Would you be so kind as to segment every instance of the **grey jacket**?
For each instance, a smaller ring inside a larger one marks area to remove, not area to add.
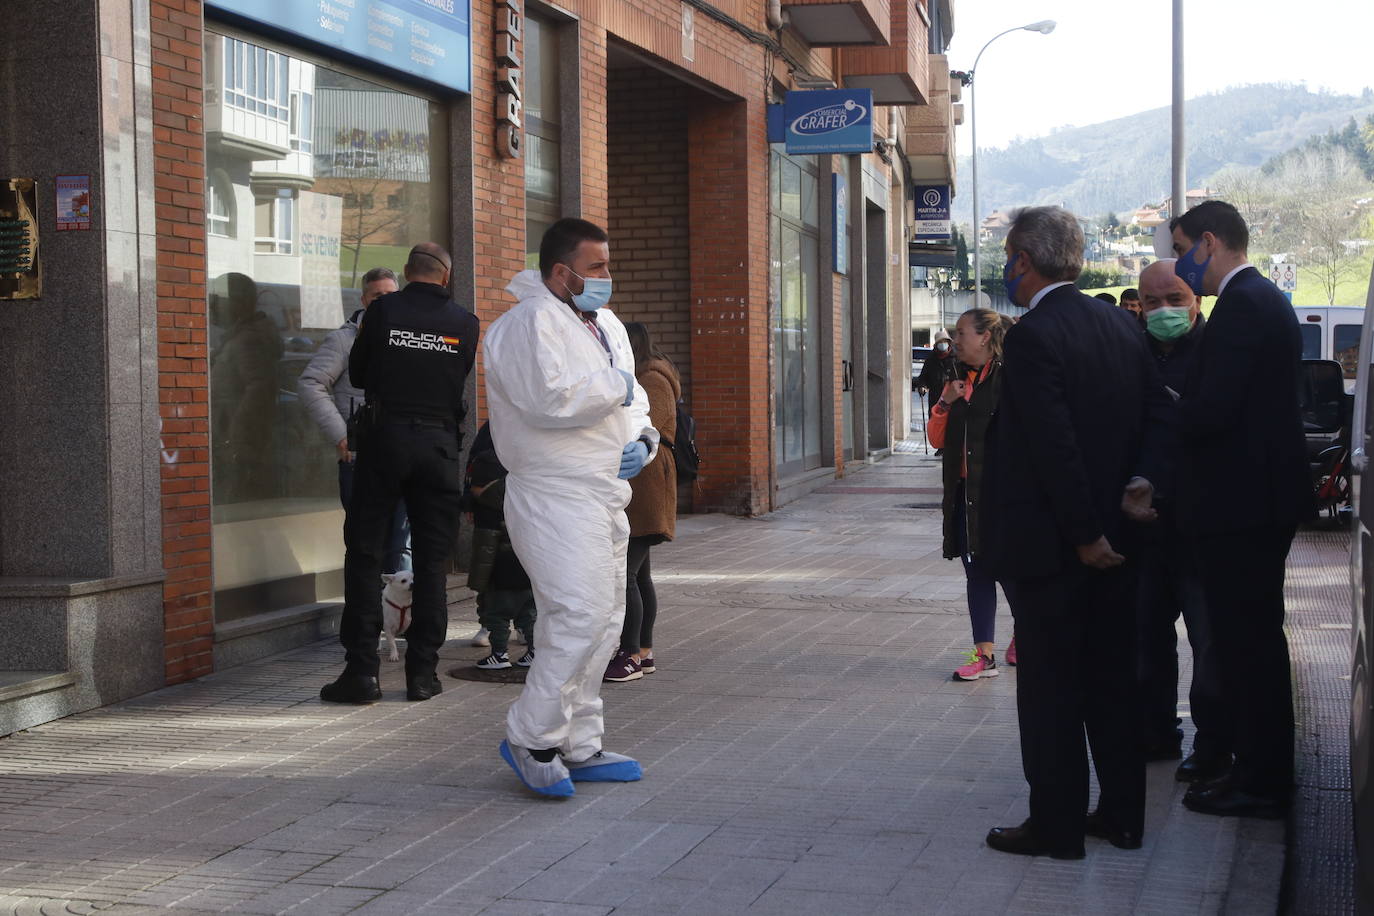
[[[349,356],[358,332],[358,321],[364,312],[360,309],[340,328],[329,333],[321,343],[318,350],[298,379],[297,390],[303,404],[331,444],[338,442],[346,437],[346,419],[355,406],[361,406],[365,393],[351,384],[348,374]]]

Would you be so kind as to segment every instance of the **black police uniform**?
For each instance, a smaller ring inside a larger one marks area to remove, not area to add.
[[[447,627],[446,568],[459,519],[463,474],[460,458],[465,381],[474,364],[479,330],[478,318],[449,299],[446,289],[433,283],[411,282],[402,290],[375,299],[366,312],[349,358],[352,384],[364,390],[373,418],[359,436],[353,493],[345,521],[345,605],[339,633],[346,655],[345,676],[377,677],[379,669],[378,643],[382,622],[381,569],[388,523],[398,499],[403,499],[410,519],[414,578],[405,665],[409,693],[415,697],[417,682],[437,693],[436,665]]]

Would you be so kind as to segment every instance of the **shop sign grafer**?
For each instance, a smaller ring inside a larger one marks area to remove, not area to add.
[[[521,48],[523,16],[519,0],[503,0],[496,10],[496,35],[497,97],[496,112],[497,134],[497,151],[503,158],[522,158],[522,73],[520,56]]]

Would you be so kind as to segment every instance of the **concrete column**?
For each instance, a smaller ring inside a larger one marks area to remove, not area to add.
[[[8,28],[0,30],[0,176],[38,179],[38,212],[44,280],[42,299],[0,303],[0,528],[0,624],[11,636],[0,650],[0,685],[9,688],[0,702],[0,733],[162,685],[161,523],[157,391],[158,372],[152,159],[150,30],[146,0],[12,0],[4,6]],[[92,213],[90,230],[56,232],[54,177],[58,175],[89,175]],[[4,672],[64,673],[72,683],[28,697],[19,678]]]

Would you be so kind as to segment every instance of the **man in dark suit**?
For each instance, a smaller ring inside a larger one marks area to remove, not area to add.
[[[1315,512],[1298,399],[1301,341],[1294,309],[1273,284],[1247,263],[1248,227],[1234,207],[1221,201],[1205,201],[1171,222],[1178,274],[1196,293],[1219,296],[1181,402],[1180,429],[1185,456],[1179,488],[1187,526],[1197,534],[1203,587],[1220,669],[1224,703],[1233,725],[1235,761],[1230,774],[1194,784],[1185,797],[1187,808],[1207,814],[1282,818],[1292,791],[1294,730],[1288,649],[1283,631],[1285,562],[1297,523]]]
[[[1126,510],[1136,519],[1153,518],[1151,484],[1159,449],[1151,443],[1159,427],[1167,426],[1171,406],[1134,317],[1073,288],[1082,265],[1083,236],[1075,216],[1057,207],[1035,207],[1016,212],[1007,240],[1004,276],[1011,301],[1030,310],[1006,336],[1001,403],[990,434],[981,534],[986,555],[1010,602],[1015,621],[1018,650],[1017,699],[1024,773],[1030,786],[1030,818],[1018,827],[995,827],[987,836],[988,845],[1001,851],[1072,859],[1084,856],[1084,834],[1105,838],[1122,849],[1141,846],[1145,790],[1144,760],[1135,730],[1134,616],[1131,573],[1122,554],[1129,534]],[[1101,794],[1098,809],[1089,816],[1088,746],[1097,768]]]

